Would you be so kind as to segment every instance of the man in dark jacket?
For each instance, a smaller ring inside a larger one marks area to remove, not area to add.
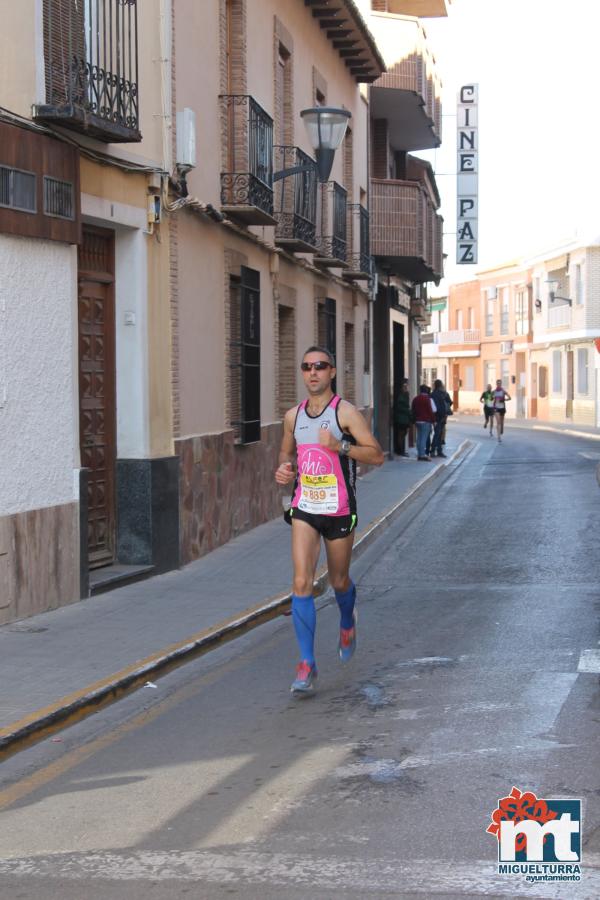
[[[447,396],[443,383],[439,378],[434,383],[434,389],[431,395],[436,407],[436,418],[431,450],[433,454],[431,455],[446,458],[442,448],[442,437],[448,413]]]
[[[409,455],[406,451],[406,436],[411,423],[410,410],[410,400],[408,380],[404,379],[395,401],[393,421],[394,422],[395,442],[397,454],[403,457],[408,457]]]

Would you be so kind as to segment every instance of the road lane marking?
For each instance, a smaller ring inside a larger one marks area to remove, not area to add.
[[[578,672],[592,674],[600,674],[600,649],[586,649],[581,652],[578,667]]]
[[[263,652],[279,640],[279,636],[275,635],[258,646],[208,672],[194,677],[193,681],[176,690],[169,696],[160,701],[157,705],[136,715],[130,720],[115,727],[110,727],[108,732],[82,745],[66,752],[57,760],[40,768],[28,776],[21,778],[9,787],[0,790],[0,811],[8,808],[15,803],[79,765],[92,756],[102,751],[138,729],[142,728],[161,716],[200,693],[220,678],[238,669]]]

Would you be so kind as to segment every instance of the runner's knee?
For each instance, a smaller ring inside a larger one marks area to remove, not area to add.
[[[313,583],[311,579],[305,575],[295,575],[293,581],[293,592],[298,596],[309,596],[313,591]]]

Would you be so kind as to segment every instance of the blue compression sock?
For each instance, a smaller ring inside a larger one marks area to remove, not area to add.
[[[296,635],[300,650],[301,659],[307,661],[313,666],[315,662],[314,653],[314,638],[316,626],[316,612],[313,595],[305,596],[299,596],[292,593],[292,617]]]
[[[353,614],[356,598],[356,587],[352,581],[350,587],[345,593],[335,591],[336,600],[341,613],[340,627],[346,629],[352,628],[354,623]]]

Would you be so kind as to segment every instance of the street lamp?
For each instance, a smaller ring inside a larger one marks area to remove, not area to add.
[[[315,152],[318,180],[322,183],[327,182],[332,168],[335,154],[344,137],[351,114],[348,110],[326,107],[317,107],[302,110],[300,114],[304,122],[312,147]],[[312,170],[313,165],[293,167],[274,173],[273,178],[274,182],[290,175]]]
[[[572,306],[572,299],[560,296],[557,296],[555,292],[559,284],[558,280],[554,279],[549,279],[545,282],[548,286],[548,290],[550,302],[553,303],[557,300],[566,302],[570,306]]]

